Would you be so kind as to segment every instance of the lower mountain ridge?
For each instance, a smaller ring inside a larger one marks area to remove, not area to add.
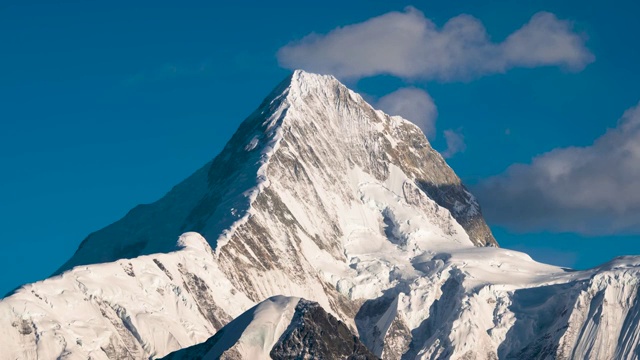
[[[523,253],[499,248],[482,216],[478,202],[414,124],[374,109],[333,77],[296,71],[273,91],[245,121],[219,155],[156,202],[134,208],[121,220],[88,236],[70,260],[51,278],[21,287],[0,301],[0,359],[264,359],[638,359],[640,337],[640,257],[622,257],[590,270],[576,271],[538,263]]]
[[[346,325],[324,310],[319,304],[298,298],[275,296],[262,302],[246,312],[221,329],[212,337],[205,342],[173,353],[163,359],[168,360],[229,359],[338,359],[371,360],[379,359],[352,333]]]

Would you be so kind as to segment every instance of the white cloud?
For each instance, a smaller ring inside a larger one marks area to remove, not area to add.
[[[464,137],[460,131],[456,131],[450,129],[443,132],[447,146],[446,150],[441,153],[444,158],[450,158],[457,154],[466,151],[466,145],[464,141]]]
[[[437,109],[432,99],[428,93],[423,90],[416,88],[402,88],[379,99],[376,106],[390,115],[398,115],[413,122],[421,128],[428,138],[433,138],[435,135],[435,121],[437,117]]]
[[[567,231],[585,234],[640,233],[640,104],[624,113],[616,128],[609,130],[590,146],[559,148],[537,157],[529,164],[515,164],[504,173],[483,182],[475,189],[489,221],[522,231],[529,230]]]
[[[539,12],[533,16],[527,24],[512,34],[500,45],[506,67],[534,67],[548,65],[556,65],[565,67],[570,70],[579,71],[596,58],[584,46],[584,37],[572,32],[572,26],[570,22],[560,20],[553,14],[546,12]]]
[[[535,14],[528,23],[499,43],[492,42],[481,22],[470,15],[458,15],[439,28],[414,7],[408,7],[402,12],[390,12],[363,22],[337,28],[325,35],[311,34],[300,40],[289,44],[279,50],[278,59],[281,65],[289,69],[300,68],[315,72],[332,74],[340,78],[354,79],[381,74],[388,74],[407,79],[435,79],[443,81],[465,80],[487,74],[504,72],[513,67],[557,66],[577,72],[595,59],[584,44],[584,37],[573,31],[571,22],[558,19],[554,14],[543,12]]]

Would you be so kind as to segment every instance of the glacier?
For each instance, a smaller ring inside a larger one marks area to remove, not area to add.
[[[538,263],[522,252],[499,248],[484,220],[478,203],[416,125],[400,117],[383,114],[331,76],[295,71],[245,120],[219,155],[156,202],[136,207],[117,222],[89,235],[70,259],[51,278],[21,287],[0,301],[0,359],[158,359],[212,339],[219,330],[236,323],[233,337],[224,339],[240,358],[268,358],[287,333],[282,326],[268,327],[269,339],[251,347],[243,335],[252,323],[241,319],[262,309],[263,323],[289,323],[299,302],[310,301],[344,325],[374,356],[389,359],[638,359],[639,286],[640,257],[623,257],[589,270],[576,271]]]

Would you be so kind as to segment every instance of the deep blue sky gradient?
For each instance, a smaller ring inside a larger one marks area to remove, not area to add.
[[[518,69],[464,83],[419,82],[408,84],[426,89],[434,99],[439,111],[437,129],[462,128],[468,149],[448,161],[464,181],[471,184],[556,147],[587,145],[614,125],[624,110],[640,101],[640,75],[636,69],[640,61],[638,5],[635,1],[604,2],[598,1],[377,1],[365,0],[309,2],[287,1],[182,2],[76,1],[13,1],[0,3],[0,270],[0,295],[21,284],[45,278],[70,257],[84,236],[120,218],[136,204],[153,202],[219,152],[240,123],[289,72],[279,67],[275,55],[280,47],[311,32],[325,33],[336,27],[364,20],[412,4],[439,25],[464,12],[481,19],[494,41],[499,41],[528,21],[533,14],[544,9],[576,22],[576,28],[588,35],[587,45],[597,59],[580,73],[568,73],[556,68]],[[636,236],[585,237],[573,234],[514,234],[504,229],[492,227],[500,245],[529,252],[534,258],[566,266],[591,267],[616,255],[640,253]],[[407,84],[395,78],[376,77],[347,85],[375,99]],[[444,150],[444,140],[440,133],[433,143],[437,149]]]

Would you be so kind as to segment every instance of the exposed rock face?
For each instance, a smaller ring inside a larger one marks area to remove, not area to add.
[[[498,248],[482,218],[478,204],[415,125],[376,110],[332,77],[296,72],[276,89],[240,127],[220,155],[153,204],[137,206],[121,220],[90,235],[55,277],[23,287],[0,302],[0,349],[6,358],[113,359],[145,359],[162,357],[174,351],[204,342],[214,349],[225,339],[223,351],[215,356],[252,358],[247,351],[279,357],[326,354],[358,358],[376,356],[390,359],[601,358],[637,359],[638,341],[640,258],[620,258],[593,270],[572,272],[535,262],[525,254]],[[262,347],[252,346],[254,337],[234,337],[229,325],[248,330],[250,324],[279,324],[266,333],[252,326],[249,333],[260,334]],[[327,326],[334,326],[334,333],[322,333]],[[297,298],[309,299],[319,305],[301,302]],[[258,315],[266,320],[257,323],[251,319]]]
[[[448,174],[445,181],[441,184],[435,184],[432,182],[418,180],[418,184],[425,193],[439,205],[449,210],[454,218],[460,223],[469,235],[471,239],[476,246],[498,246],[498,245],[485,221],[481,214],[480,207],[476,199],[452,172]]]
[[[270,352],[270,357],[275,360],[304,359],[339,359],[362,360],[373,360],[378,359],[349,329],[345,324],[326,312],[319,304],[301,299],[296,308],[296,312],[290,325]]]

